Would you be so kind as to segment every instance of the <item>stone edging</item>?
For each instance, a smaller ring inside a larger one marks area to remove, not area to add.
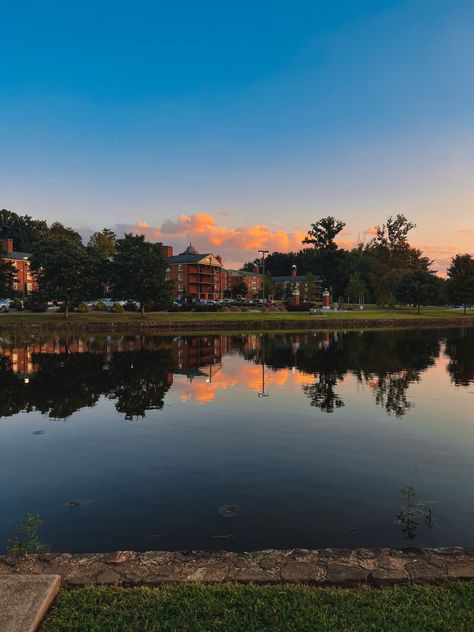
[[[474,549],[465,548],[437,549],[330,549],[310,550],[304,549],[255,551],[250,553],[187,551],[169,552],[155,551],[142,553],[123,551],[101,554],[41,554],[18,557],[0,556],[0,576],[18,573],[26,574],[60,575],[65,585],[72,586],[94,584],[131,586],[202,582],[207,583],[235,582],[240,583],[301,583],[344,586],[371,585],[376,586],[405,583],[434,583],[449,579],[474,579]]]

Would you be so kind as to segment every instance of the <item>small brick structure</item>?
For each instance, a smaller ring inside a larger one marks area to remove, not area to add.
[[[138,585],[158,585],[170,583],[248,583],[252,582],[261,584],[294,583],[341,586],[380,586],[396,584],[435,583],[450,579],[474,580],[474,548],[402,549],[382,548],[378,549],[318,549],[265,550],[246,553],[227,552],[181,551],[174,552],[152,551],[143,553],[126,551],[87,554],[49,553],[17,557],[9,556],[0,557],[0,577],[13,574],[44,575],[59,575],[66,586],[77,586],[94,584],[131,586]]]

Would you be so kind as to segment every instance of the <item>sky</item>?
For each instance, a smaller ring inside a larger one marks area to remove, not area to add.
[[[253,259],[261,247],[273,250],[298,249],[311,222],[331,214],[347,223],[339,242],[345,246],[370,237],[372,228],[400,211],[417,224],[410,240],[435,260],[435,269],[444,270],[452,254],[474,251],[474,0],[240,0],[232,3],[213,0],[58,1],[32,0],[19,3],[0,0],[0,207],[79,228],[84,236],[104,227],[145,233],[149,238],[172,244],[179,253],[190,240],[202,252],[211,251],[233,264]]]

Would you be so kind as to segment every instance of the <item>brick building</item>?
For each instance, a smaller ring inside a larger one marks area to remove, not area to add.
[[[306,275],[297,275],[296,266],[293,266],[291,275],[283,276],[273,276],[272,281],[274,285],[274,297],[278,299],[287,299],[296,302],[302,301],[303,302],[309,301],[318,302],[322,302],[322,281],[318,278],[313,279],[314,287]]]
[[[25,295],[30,294],[37,289],[37,281],[34,275],[30,271],[30,265],[31,253],[15,251],[13,247],[13,239],[0,239],[0,255],[3,260],[8,261],[15,267],[16,273],[13,286],[13,290]]]
[[[224,295],[224,290],[227,286],[227,273],[224,269],[220,256],[215,256],[210,253],[201,254],[190,244],[183,253],[173,256],[173,249],[169,246],[163,246],[163,255],[167,260],[169,268],[169,279],[175,284],[175,293],[177,298],[191,297],[195,300],[221,300]]]
[[[237,270],[227,270],[227,286],[225,290],[226,297],[239,298],[250,300],[262,297],[263,283],[264,279],[262,274],[258,273],[257,271],[253,272]],[[243,284],[247,288],[246,292],[242,292]]]

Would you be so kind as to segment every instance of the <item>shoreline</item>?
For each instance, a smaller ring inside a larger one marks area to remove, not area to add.
[[[457,328],[474,327],[474,316],[469,315],[453,317],[433,317],[428,314],[415,317],[411,315],[359,318],[344,317],[310,316],[267,318],[250,317],[242,318],[210,318],[208,313],[206,319],[196,318],[178,319],[154,318],[150,315],[144,319],[137,318],[117,319],[112,316],[108,318],[78,318],[73,315],[67,320],[57,315],[53,318],[49,314],[45,316],[22,316],[15,322],[3,322],[0,316],[0,336],[9,335],[30,335],[100,333],[123,333],[130,332],[167,335],[197,334],[253,332],[266,333],[279,331],[294,332],[302,332],[326,330],[412,329],[427,328]]]
[[[439,583],[448,580],[474,580],[474,548],[450,548],[399,548],[317,549],[264,550],[242,553],[226,551],[150,551],[146,552],[118,551],[107,553],[74,554],[60,553],[28,554],[20,557],[0,556],[0,577],[18,574],[39,575],[59,575],[66,586],[104,585],[125,586],[202,583],[216,584],[229,583],[286,584],[290,583],[335,586],[382,586],[398,584]]]

